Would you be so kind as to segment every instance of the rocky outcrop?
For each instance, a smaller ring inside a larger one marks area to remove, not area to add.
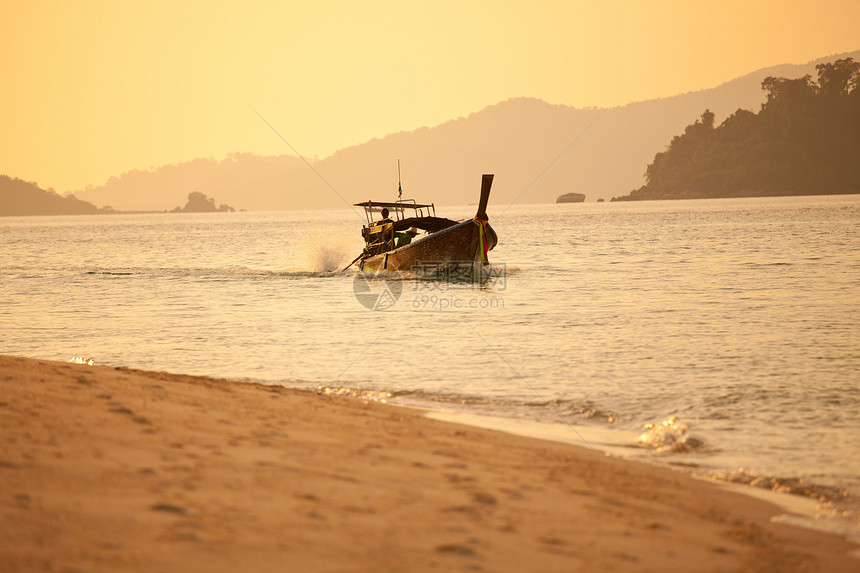
[[[214,198],[209,198],[204,194],[196,191],[189,194],[187,203],[184,208],[176,207],[172,212],[194,213],[217,212],[232,212],[236,210],[229,205],[223,204],[218,207],[216,207]]]
[[[580,203],[585,201],[585,195],[578,193],[567,193],[558,197],[556,203]]]

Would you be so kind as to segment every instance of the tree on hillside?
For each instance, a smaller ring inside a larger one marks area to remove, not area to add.
[[[791,128],[793,118],[804,111],[816,95],[816,87],[810,76],[807,75],[797,79],[791,79],[768,77],[762,83],[762,89],[767,93],[767,99],[761,112],[776,112],[785,120],[787,128]]]
[[[712,115],[708,110],[681,135],[674,137],[665,151],[657,154],[646,170],[646,185],[620,200],[840,193],[860,193],[860,64],[847,58],[816,66],[819,76],[817,83],[808,75],[795,79],[768,77],[761,84],[767,98],[758,114],[740,109],[715,129]]]
[[[701,159],[701,149],[706,146],[712,132],[715,118],[714,114],[706,109],[700,119],[686,128],[684,134],[674,137],[666,152],[657,153],[653,162],[646,168],[646,181],[663,181],[668,185],[676,185],[684,175],[684,170],[687,166],[697,164]]]
[[[819,88],[822,94],[826,96],[833,96],[846,95],[857,88],[860,81],[860,62],[854,62],[853,58],[846,58],[830,63],[824,63],[816,65],[816,69],[819,75]]]

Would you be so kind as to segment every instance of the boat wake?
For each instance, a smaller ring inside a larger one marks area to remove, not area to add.
[[[153,277],[205,279],[278,278],[306,278],[353,277],[360,272],[356,266],[344,269],[349,262],[347,251],[331,247],[320,246],[317,250],[307,252],[307,263],[297,267],[280,269],[264,269],[241,266],[227,267],[133,267],[107,268],[79,267],[54,270],[58,272],[64,272],[116,279],[127,279]],[[482,286],[494,286],[504,279],[504,268],[487,266],[502,270],[487,271],[470,275],[428,275],[421,270],[383,271],[376,273],[365,272],[361,275],[369,280],[392,281],[425,281]]]
[[[322,261],[316,268],[272,269],[258,269],[240,266],[234,267],[176,267],[162,268],[154,267],[107,269],[101,268],[70,269],[71,272],[100,277],[107,279],[164,278],[186,278],[204,280],[258,279],[275,278],[297,279],[339,277],[350,277],[354,274],[352,270],[344,271],[338,268],[328,269],[331,265]]]

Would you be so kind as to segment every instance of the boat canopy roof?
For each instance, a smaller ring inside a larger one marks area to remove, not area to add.
[[[372,224],[374,219],[374,214],[379,212],[383,209],[387,209],[390,211],[389,216],[398,221],[408,218],[405,212],[407,209],[412,211],[416,217],[435,217],[435,204],[419,204],[411,199],[403,199],[395,202],[376,202],[371,200],[355,204],[353,206],[359,206],[364,208],[368,224]]]
[[[402,208],[421,209],[434,207],[434,204],[418,204],[413,201],[382,202],[373,201],[368,201],[359,203],[353,205],[368,208],[375,208],[382,209],[380,208],[398,209]]]

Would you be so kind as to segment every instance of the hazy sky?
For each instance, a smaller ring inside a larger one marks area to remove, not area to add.
[[[527,96],[573,106],[610,106],[708,88],[766,66],[800,62],[860,48],[860,0],[724,0],[452,1],[408,2],[248,1],[0,1],[0,126],[0,172],[64,191],[102,184],[113,174],[201,157],[221,158],[232,151],[277,155],[292,152],[254,112],[260,112],[302,155],[324,157],[341,148],[394,132],[435,125],[512,97]]]

